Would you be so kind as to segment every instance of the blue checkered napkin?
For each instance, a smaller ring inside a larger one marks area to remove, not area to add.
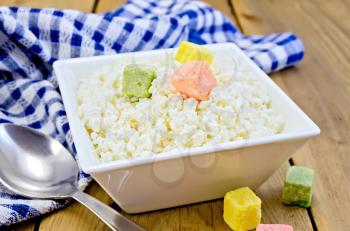
[[[131,0],[116,11],[103,14],[87,14],[71,10],[16,8],[0,7],[0,122],[22,124],[43,131],[59,141],[75,156],[75,151],[66,115],[52,68],[53,62],[59,59],[153,49],[175,47],[183,40],[187,40],[201,44],[225,42],[234,42],[245,51],[248,56],[266,72],[276,71],[286,67],[294,65],[303,58],[303,44],[291,33],[274,34],[266,36],[246,36],[240,33],[230,21],[219,12],[202,2],[187,0],[180,1],[170,0],[155,1]],[[14,223],[49,212],[64,205],[68,201],[40,200],[28,200],[10,192],[0,185],[0,226]],[[81,172],[79,182],[82,190],[91,178],[87,175]]]

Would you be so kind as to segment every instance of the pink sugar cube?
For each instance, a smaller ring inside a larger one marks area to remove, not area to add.
[[[289,225],[281,224],[261,224],[257,227],[256,231],[293,231],[293,227]]]

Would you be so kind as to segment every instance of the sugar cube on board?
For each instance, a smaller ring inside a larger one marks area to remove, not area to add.
[[[130,64],[125,67],[123,72],[122,89],[122,93],[127,96],[142,98],[148,98],[152,95],[149,93],[149,89],[152,83],[156,76],[156,73],[154,68],[144,65],[132,64]]]
[[[289,225],[281,224],[260,224],[256,229],[256,231],[293,231],[293,227]]]
[[[209,63],[210,64],[213,62],[214,56],[212,52],[206,48],[204,47],[190,42],[184,41],[183,43],[182,41],[175,56],[175,60],[183,64],[183,63],[193,61],[205,61]]]
[[[291,205],[298,205],[304,207],[310,207],[311,203],[312,191],[312,187],[314,172],[311,168],[297,166],[293,166],[288,169],[284,184],[282,195],[282,200],[284,204]]]
[[[223,213],[224,220],[229,226],[232,230],[248,230],[255,229],[260,222],[261,218],[261,201],[251,189],[247,187],[243,187],[229,192],[225,194],[224,201],[224,215]]]

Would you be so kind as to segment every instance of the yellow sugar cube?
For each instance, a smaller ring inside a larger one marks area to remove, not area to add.
[[[251,189],[247,187],[243,187],[233,191],[226,193],[224,200],[224,212],[223,216],[225,221],[229,226],[232,229],[236,231],[244,231],[254,229],[260,224],[261,216],[261,201]]]
[[[204,47],[190,42],[184,41],[183,43],[182,41],[175,56],[175,60],[181,63],[182,64],[186,62],[197,61],[205,61],[209,63],[210,64],[212,64],[214,56],[212,52],[206,48]]]

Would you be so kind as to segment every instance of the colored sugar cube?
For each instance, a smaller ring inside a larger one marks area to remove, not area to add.
[[[151,87],[152,82],[156,77],[156,73],[154,68],[148,66],[135,64],[128,64],[124,69],[123,74],[122,87],[122,91],[123,95],[134,97],[143,98],[148,98],[152,95],[149,91],[150,85]]]
[[[282,199],[283,203],[290,205],[298,205],[304,207],[309,207],[311,204],[312,191],[312,187],[314,172],[312,169],[305,167],[293,166],[288,169],[284,184],[282,195]]]
[[[254,229],[260,224],[261,216],[261,201],[251,189],[247,187],[244,187],[239,189],[226,193],[224,200],[224,214],[223,216],[225,221],[231,229],[236,230],[249,230]]]
[[[180,66],[171,77],[171,82],[174,88],[179,92],[187,97],[191,97],[200,100],[204,100],[208,99],[211,91],[217,84],[216,79],[207,62],[201,61],[196,61],[194,62],[188,62]]]
[[[293,231],[293,227],[289,225],[281,224],[261,224],[257,227],[256,231]]]
[[[206,48],[202,46],[190,42],[186,42],[186,41],[181,43],[175,56],[175,60],[181,63],[182,64],[186,62],[195,61],[207,61],[210,65],[213,61],[214,56],[212,52]]]

